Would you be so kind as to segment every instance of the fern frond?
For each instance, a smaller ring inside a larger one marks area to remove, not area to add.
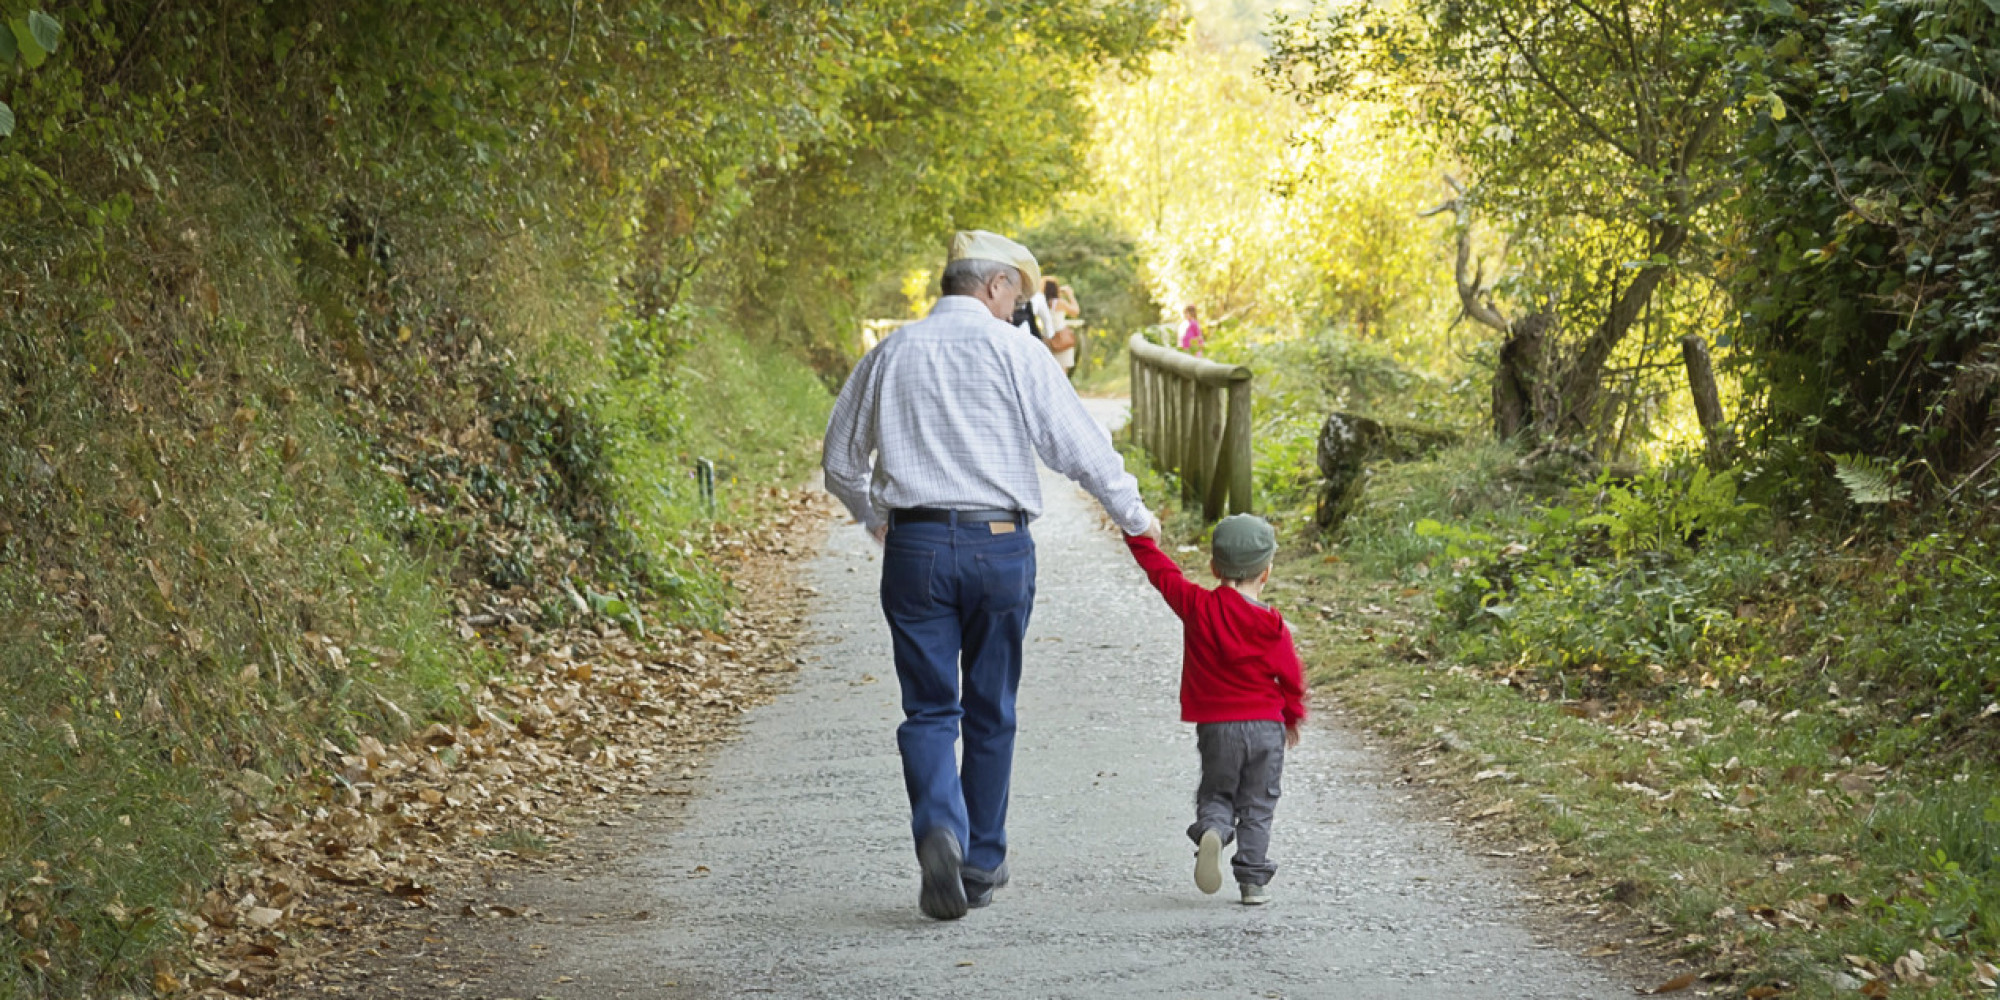
[[[1903,52],[1890,60],[1889,69],[1913,89],[1934,94],[1943,94],[1953,100],[1963,103],[1979,101],[1992,113],[2000,116],[2000,95],[1980,81],[1960,71]]]
[[[1834,474],[1847,490],[1852,501],[1857,504],[1884,504],[1903,500],[1907,495],[1907,489],[1895,482],[1898,466],[1877,457],[1855,454],[1837,454],[1828,456],[1834,462]]]
[[[1922,10],[1943,16],[1946,24],[1961,32],[1983,26],[1989,17],[2000,12],[1982,0],[1901,0],[1900,6]]]

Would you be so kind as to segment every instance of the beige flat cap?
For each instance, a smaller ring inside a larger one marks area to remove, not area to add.
[[[1024,245],[989,231],[971,230],[957,232],[951,242],[948,261],[967,259],[993,261],[1013,266],[1023,274],[1025,283],[1021,291],[1021,298],[1028,298],[1040,289],[1042,281],[1039,265],[1033,254]]]

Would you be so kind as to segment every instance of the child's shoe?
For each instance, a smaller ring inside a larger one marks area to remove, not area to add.
[[[1215,830],[1205,830],[1199,840],[1194,876],[1197,887],[1205,894],[1215,894],[1222,884],[1221,867],[1222,840]]]
[[[1239,884],[1241,903],[1245,905],[1262,905],[1271,901],[1267,886],[1244,882]]]

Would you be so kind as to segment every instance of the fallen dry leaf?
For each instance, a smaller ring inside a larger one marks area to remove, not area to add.
[[[1693,972],[1687,972],[1676,976],[1648,990],[1637,991],[1645,995],[1656,995],[1676,992],[1690,988],[1698,979],[1698,975]]]
[[[155,967],[155,995],[273,996],[331,962],[367,964],[390,938],[431,926],[403,914],[433,907],[449,888],[465,887],[493,866],[546,855],[578,826],[607,819],[620,799],[663,792],[661,777],[693,777],[692,765],[728,732],[743,711],[771,697],[805,661],[794,647],[811,593],[790,577],[790,563],[811,555],[831,504],[822,493],[772,491],[785,503],[765,528],[745,531],[714,525],[710,548],[727,554],[743,603],[726,611],[724,632],[660,626],[637,636],[586,615],[549,625],[539,600],[568,604],[563,587],[496,592],[477,580],[464,583],[453,601],[456,621],[510,669],[466,694],[465,716],[410,725],[400,707],[382,704],[396,735],[357,735],[348,749],[322,740],[320,769],[291,777],[275,794],[250,795],[234,832],[242,858],[187,912],[191,968]],[[385,659],[396,654],[354,638],[307,633],[304,646],[333,670],[346,670],[349,656]],[[458,911],[482,917],[527,918],[536,910],[471,903]],[[47,954],[33,951],[22,959],[32,967]],[[16,910],[16,922],[38,919]]]
[[[1893,964],[1894,973],[1899,980],[1916,985],[1930,985],[1935,983],[1935,978],[1927,973],[1927,962],[1920,952],[1913,950],[1904,955],[1898,957]]]
[[[2000,985],[2000,969],[1985,961],[1976,959],[1972,962],[1975,982],[1979,985],[1990,989]]]

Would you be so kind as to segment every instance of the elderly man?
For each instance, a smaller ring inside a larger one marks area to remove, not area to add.
[[[957,233],[942,278],[942,296],[927,318],[901,328],[862,359],[843,388],[829,422],[822,455],[826,486],[885,548],[880,594],[890,630],[905,715],[898,737],[922,881],[919,906],[927,916],[947,921],[985,904],[1007,879],[1005,830],[1023,642],[1035,593],[1035,553],[1028,527],[1043,507],[1035,457],[1089,490],[1126,533],[1158,535],[1158,527],[1104,429],[1089,416],[1046,347],[1009,324],[1017,303],[1038,285],[1040,268],[1027,248],[990,232]],[[962,764],[953,754],[962,730]]]

